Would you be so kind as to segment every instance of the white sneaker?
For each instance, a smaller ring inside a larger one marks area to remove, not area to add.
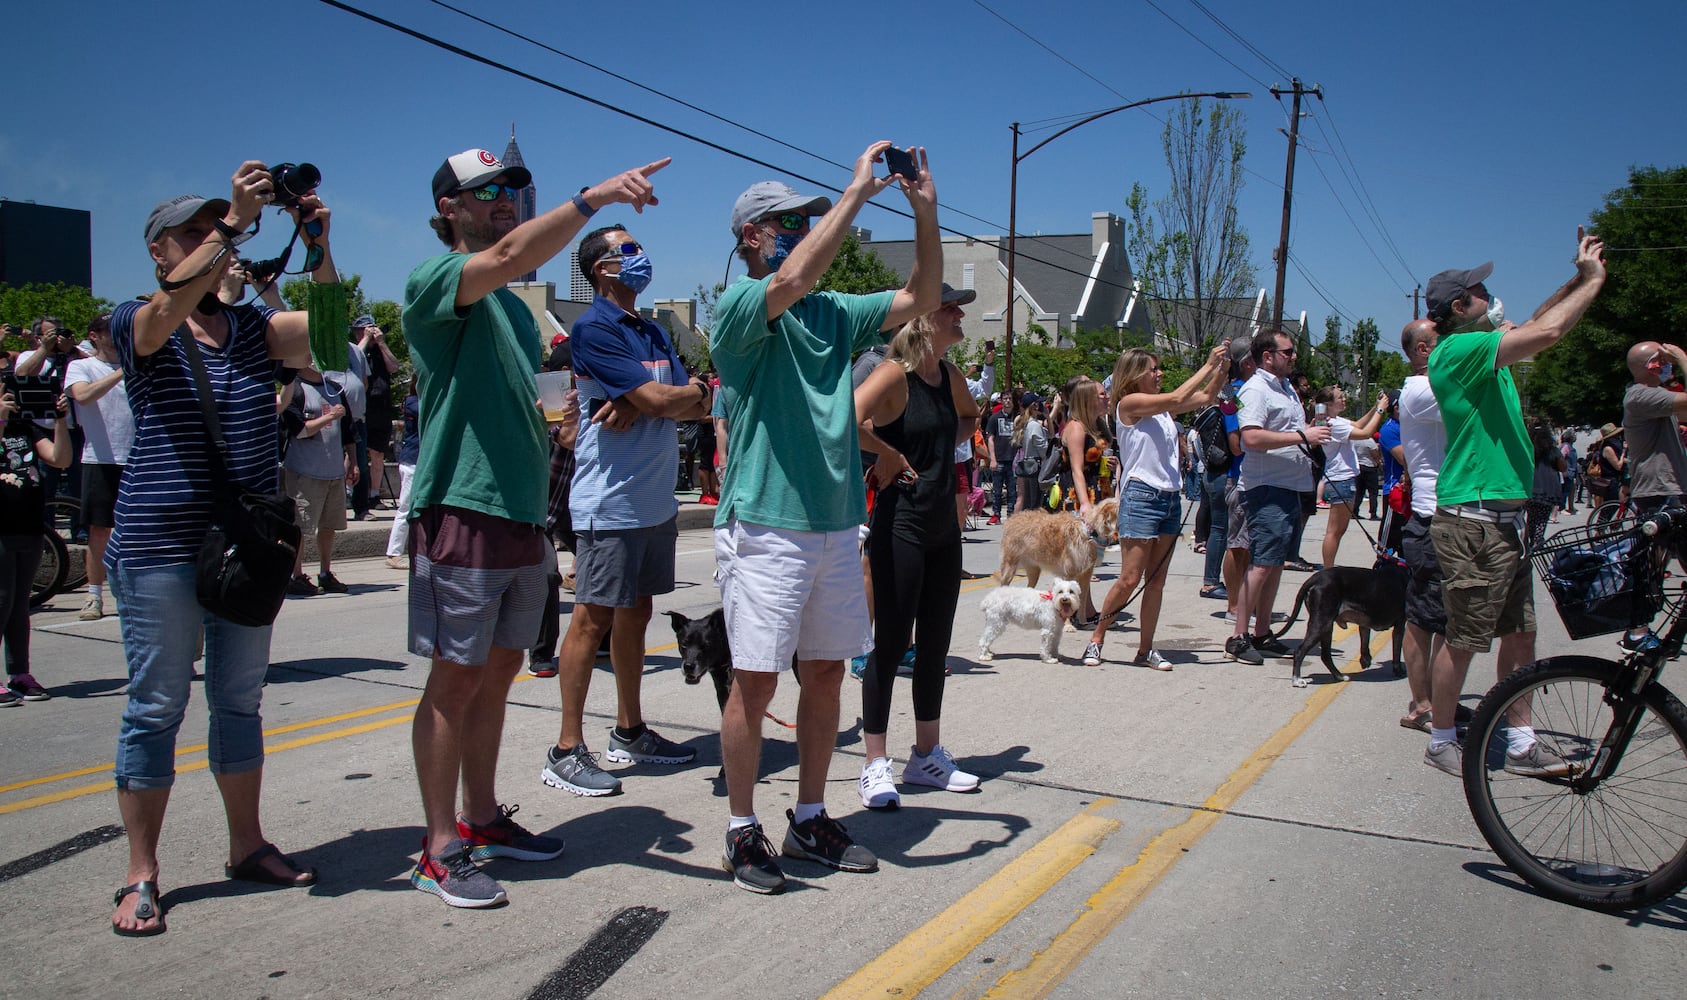
[[[929,755],[921,755],[911,747],[909,762],[905,765],[902,775],[902,782],[923,785],[958,792],[974,791],[979,785],[979,778],[958,768],[952,756],[941,744],[936,744]]]
[[[82,621],[97,621],[103,617],[103,598],[90,595],[77,617]]]
[[[860,797],[864,807],[872,809],[894,809],[900,805],[900,796],[892,775],[892,763],[888,758],[880,757],[870,761],[863,767],[859,780]]]

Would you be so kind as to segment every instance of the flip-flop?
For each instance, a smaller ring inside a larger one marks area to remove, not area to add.
[[[1426,711],[1421,713],[1400,717],[1399,724],[1402,728],[1412,729],[1427,733],[1431,732],[1431,712]]]
[[[225,874],[229,879],[247,881],[284,887],[307,887],[315,884],[318,878],[314,869],[302,868],[281,852],[272,844],[266,844],[235,865],[225,865]],[[293,878],[277,875],[262,863],[272,857],[277,858],[286,867],[296,874]],[[306,876],[303,880],[297,876]]]
[[[162,907],[158,904],[159,890],[156,881],[141,881],[121,888],[114,894],[113,905],[119,905],[127,895],[134,894],[139,897],[134,910],[134,918],[142,921],[156,919],[156,923],[149,927],[129,929],[112,924],[113,934],[126,937],[146,937],[159,935],[167,930]]]

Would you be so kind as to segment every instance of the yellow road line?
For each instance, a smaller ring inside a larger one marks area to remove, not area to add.
[[[984,997],[988,1000],[1011,998],[1045,997],[1090,953],[1216,823],[1348,686],[1347,682],[1322,686],[1312,694],[1299,712],[1246,759],[1186,821],[1159,834],[1141,851],[1136,861],[1123,869],[1090,897],[1079,917],[1022,968],[1004,975]],[[1381,632],[1372,642],[1372,654],[1378,652],[1390,634]],[[1358,662],[1357,654],[1345,666],[1344,673]]]
[[[1101,841],[1119,827],[1119,822],[1095,814],[1115,802],[1102,797],[1051,833],[931,920],[827,993],[826,998],[878,996],[910,996],[925,988],[1097,850]]]
[[[410,721],[413,715],[407,713],[402,715],[336,730],[319,733],[280,743],[266,745],[266,755],[378,730]],[[113,782],[106,780],[0,805],[0,816],[94,794],[113,790]],[[177,775],[208,768],[208,759],[178,764]],[[294,730],[300,727],[287,727]]]

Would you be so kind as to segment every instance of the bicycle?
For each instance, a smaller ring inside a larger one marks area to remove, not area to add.
[[[1687,708],[1657,680],[1666,661],[1680,657],[1687,634],[1686,589],[1665,595],[1666,563],[1687,539],[1687,511],[1669,510],[1638,518],[1568,529],[1552,536],[1530,555],[1572,639],[1610,634],[1650,622],[1664,611],[1663,631],[1649,635],[1619,661],[1585,654],[1545,658],[1500,680],[1482,699],[1467,731],[1463,777],[1467,801],[1477,827],[1497,855],[1530,886],[1553,900],[1609,912],[1640,908],[1673,896],[1687,884]],[[1554,776],[1517,776],[1505,770],[1505,727],[1512,721],[1532,726],[1541,745],[1565,761],[1565,773]]]
[[[81,507],[75,498],[59,496],[46,500],[47,522],[43,527],[44,545],[42,559],[31,586],[30,607],[39,607],[56,595],[83,586],[87,581],[88,548],[86,544],[75,540],[70,527]]]

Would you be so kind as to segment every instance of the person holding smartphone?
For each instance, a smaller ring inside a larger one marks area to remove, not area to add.
[[[62,469],[69,467],[72,447],[67,423],[68,403],[62,396],[50,433],[20,413],[12,393],[0,391],[0,643],[3,647],[8,681],[0,691],[0,707],[50,699],[51,695],[32,675],[30,657],[30,602],[35,576],[43,554],[44,538],[39,527],[45,514],[46,491],[41,466]]]

